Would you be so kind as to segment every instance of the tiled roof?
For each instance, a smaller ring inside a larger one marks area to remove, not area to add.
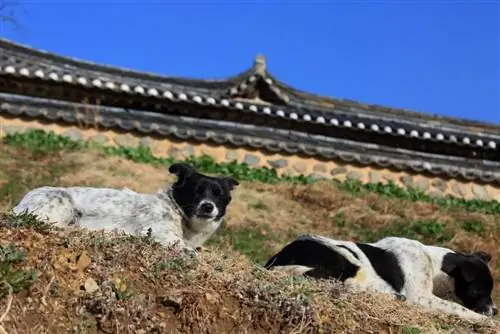
[[[277,80],[267,71],[263,57],[257,57],[254,67],[236,76],[221,80],[206,80],[169,77],[96,64],[81,60],[77,60],[30,48],[4,39],[0,39],[0,75],[21,76],[123,93],[175,100],[182,100],[202,104],[213,104],[240,109],[248,109],[257,113],[271,114],[297,121],[311,122],[358,128],[367,131],[381,131],[404,136],[411,136],[425,140],[448,141],[480,146],[487,145],[488,135],[493,135],[496,140],[500,139],[500,125],[425,114],[344,100],[321,97],[292,88]],[[255,103],[239,101],[234,99],[259,84],[262,92],[272,96],[273,105],[266,106]],[[338,118],[346,118],[341,123]],[[425,127],[421,121],[426,121]]]

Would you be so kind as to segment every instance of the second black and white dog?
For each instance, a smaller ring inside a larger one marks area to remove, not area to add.
[[[471,320],[485,320],[497,314],[498,310],[491,298],[494,282],[488,266],[491,256],[485,252],[480,251],[466,254],[440,247],[425,245],[418,241],[399,237],[386,237],[374,243],[358,243],[332,239],[318,235],[303,235],[287,245],[280,251],[269,259],[265,265],[267,269],[287,272],[293,275],[302,275],[315,278],[336,279],[357,290],[369,290],[392,294],[398,297],[426,308]]]
[[[167,248],[176,244],[191,255],[195,254],[194,249],[201,246],[209,239],[222,223],[227,207],[231,201],[231,190],[240,183],[234,179],[227,177],[213,177],[201,174],[187,164],[179,163],[170,166],[169,172],[177,176],[177,180],[172,186],[152,194],[138,193],[127,188],[121,189],[82,187],[42,187],[31,190],[12,210],[16,215],[27,211],[60,227],[79,227],[95,230],[118,230],[136,236],[150,235]]]

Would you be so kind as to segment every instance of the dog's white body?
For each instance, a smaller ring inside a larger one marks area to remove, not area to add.
[[[182,211],[171,196],[171,188],[152,194],[139,193],[127,188],[119,189],[83,187],[47,187],[35,188],[26,194],[19,204],[12,209],[14,213],[29,212],[60,227],[79,227],[94,230],[118,230],[134,236],[144,236],[149,235],[166,247],[177,245],[183,248],[193,249],[202,246],[218,228],[222,220],[210,219],[201,221],[194,217],[187,223],[188,218],[184,216]]]
[[[350,277],[343,282],[347,286],[358,291],[368,290],[385,293],[393,294],[425,308],[442,312],[452,315],[456,315],[468,320],[479,321],[490,319],[486,316],[468,309],[459,304],[454,292],[453,279],[441,270],[444,256],[449,253],[455,253],[451,249],[425,245],[418,241],[399,237],[388,237],[369,245],[388,250],[394,254],[402,270],[404,281],[401,291],[397,291],[385,280],[378,275],[372,263],[361,249],[354,242],[332,239],[317,235],[304,235],[296,240],[313,240],[332,249],[360,268],[354,277]],[[314,269],[307,266],[293,264],[291,265],[277,265],[269,269],[273,270],[284,271],[292,275],[302,275]],[[265,266],[269,268],[276,259],[272,257]],[[492,303],[490,313],[497,309]]]

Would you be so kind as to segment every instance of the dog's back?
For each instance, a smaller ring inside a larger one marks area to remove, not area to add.
[[[128,189],[97,188],[87,187],[42,187],[31,190],[13,209],[13,213],[20,213],[24,211],[30,212],[58,226],[63,227],[74,225],[91,229],[120,229],[128,233],[136,234],[143,226],[139,223],[145,221],[141,216],[147,215],[154,218],[151,222],[160,224],[168,220],[178,223],[179,228],[168,226],[180,234],[180,221],[176,222],[176,215],[171,204],[166,197],[162,198],[156,194],[145,194],[137,193]]]

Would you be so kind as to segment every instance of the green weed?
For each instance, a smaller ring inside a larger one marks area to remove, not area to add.
[[[35,215],[31,213],[27,212],[23,212],[19,214],[15,214],[11,212],[4,213],[0,213],[0,226],[10,228],[31,228],[41,232],[46,232],[52,228],[52,224],[46,221],[39,218]]]
[[[421,330],[419,328],[415,327],[412,327],[408,326],[403,328],[403,334],[417,334],[421,333]]]
[[[249,207],[258,210],[268,210],[269,208],[266,204],[260,201],[258,201],[258,202],[250,204],[249,203]]]
[[[469,221],[463,221],[459,224],[462,229],[469,232],[473,232],[479,234],[483,232],[484,232],[485,228],[481,221],[467,220]]]
[[[407,237],[405,238],[415,239],[427,243],[431,243],[444,244],[452,239],[453,235],[446,227],[445,225],[436,221],[437,220],[421,220],[410,223],[402,222],[396,222],[388,226],[380,228],[379,230],[366,229],[361,231],[363,242],[374,242],[382,238],[390,236]]]
[[[344,212],[340,212],[335,215],[333,221],[334,219],[334,225],[341,228],[346,226],[346,221]]]
[[[26,257],[26,250],[11,244],[8,245],[0,246],[0,297],[3,297],[11,291],[15,293],[28,288],[38,280],[39,274],[36,270],[28,270],[15,268],[14,266],[25,261]]]

